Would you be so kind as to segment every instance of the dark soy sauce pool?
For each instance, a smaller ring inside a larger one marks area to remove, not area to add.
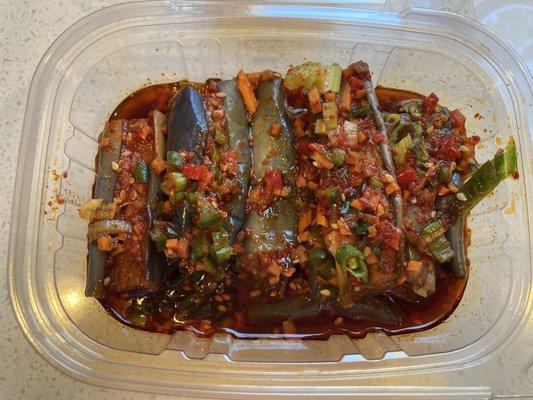
[[[441,269],[436,274],[436,292],[426,298],[415,295],[409,288],[401,286],[383,296],[402,314],[401,322],[389,323],[378,320],[351,320],[344,317],[342,323],[333,324],[338,316],[327,311],[314,316],[294,320],[294,325],[298,334],[290,336],[317,339],[325,339],[333,334],[344,333],[352,337],[363,337],[367,332],[380,331],[390,334],[408,333],[425,330],[442,322],[452,313],[461,299],[466,283],[466,278],[456,278]],[[123,323],[136,328],[165,333],[170,333],[180,330],[192,330],[199,336],[210,336],[217,332],[227,332],[238,337],[276,337],[284,333],[280,323],[263,326],[255,326],[247,325],[244,318],[246,305],[236,300],[237,288],[233,288],[234,318],[219,318],[215,312],[210,327],[200,321],[193,321],[182,323],[174,323],[171,318],[156,316],[142,328],[133,324],[126,316],[126,310],[132,300],[107,292],[101,304],[116,318]],[[174,83],[154,85],[139,90],[123,100],[111,115],[110,119],[122,119],[147,118],[150,111],[155,108],[167,114],[170,109],[169,104],[175,93],[184,83]],[[381,87],[375,89],[383,111],[396,111],[399,102],[412,99],[421,99],[425,97],[413,92]],[[157,303],[160,293],[147,296],[152,303]],[[247,289],[238,287],[239,292]]]

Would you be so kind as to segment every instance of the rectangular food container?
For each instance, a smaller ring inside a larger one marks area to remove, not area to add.
[[[10,295],[18,320],[28,339],[45,359],[62,371],[81,380],[103,386],[191,396],[221,397],[230,399],[290,395],[297,397],[326,395],[342,397],[356,394],[400,398],[480,398],[533,395],[532,247],[532,78],[525,65],[501,38],[472,20],[447,12],[409,8],[399,12],[382,1],[368,7],[328,3],[324,6],[293,2],[255,2],[241,3],[205,1],[145,1],[103,9],[79,21],[58,38],[38,65],[30,90],[20,153],[10,239],[9,268]],[[356,341],[339,334],[326,341],[278,340],[238,340],[224,334],[200,340],[191,333],[181,332],[171,336],[133,330],[112,319],[95,299],[83,297],[86,262],[86,223],[78,217],[77,208],[91,196],[98,135],[111,111],[125,96],[144,85],[184,79],[203,80],[212,76],[230,78],[241,66],[250,72],[269,68],[284,72],[287,66],[309,60],[346,65],[361,58],[369,63],[375,84],[437,94],[444,105],[459,107],[468,119],[467,130],[482,137],[477,160],[486,161],[513,134],[519,150],[519,181],[507,180],[476,208],[469,221],[473,232],[470,250],[471,274],[461,303],[447,320],[433,329],[413,334],[389,337],[376,332]]]

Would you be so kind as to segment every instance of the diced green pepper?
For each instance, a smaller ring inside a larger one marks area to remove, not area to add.
[[[188,183],[187,179],[182,173],[178,172],[170,172],[167,176],[169,181],[172,188],[179,192],[184,191],[187,187],[187,183]]]
[[[215,208],[212,204],[208,202],[204,202],[200,209],[198,223],[199,228],[210,228],[219,226],[223,221],[221,214]]]
[[[220,249],[224,247],[229,246],[229,235],[227,231],[223,228],[220,229],[211,233],[212,238],[213,242],[213,248],[216,250]]]
[[[194,239],[193,246],[192,244],[191,254],[194,261],[201,261],[209,255],[209,244],[207,240],[206,236],[204,232],[200,232]]]
[[[370,178],[370,182],[371,186],[375,188],[379,188],[383,187],[383,183],[376,177],[375,178],[374,176]]]
[[[349,116],[353,118],[364,118],[368,116],[370,112],[370,107],[368,106],[360,106],[356,107],[352,107],[349,112]]]
[[[444,184],[449,182],[452,176],[452,171],[449,165],[445,162],[439,162],[438,165],[438,177],[439,183]]]
[[[141,183],[147,183],[150,177],[150,171],[148,166],[144,161],[140,161],[135,164],[134,173],[134,178],[136,182]]]
[[[331,160],[335,166],[339,166],[343,165],[346,155],[346,153],[343,149],[339,148],[334,148],[331,153]]]
[[[326,127],[323,119],[317,119],[315,122],[315,134],[320,135],[325,135],[326,133]]]
[[[416,160],[420,163],[426,163],[429,159],[429,155],[426,142],[423,139],[419,138],[413,141],[410,147],[411,151],[413,154]]]
[[[181,167],[183,164],[183,159],[180,153],[176,151],[167,151],[167,162],[176,167]]]
[[[452,259],[455,254],[450,245],[448,241],[443,234],[438,237],[427,246],[433,256],[441,263],[444,263]]]
[[[233,254],[233,248],[230,246],[225,246],[215,251],[215,255],[216,257],[217,263],[221,263],[229,260]]]
[[[226,135],[220,128],[216,128],[214,138],[215,138],[215,142],[221,146],[222,146],[226,145],[227,141],[227,137]]]
[[[325,187],[327,188],[323,189],[323,193],[326,198],[329,202],[333,203],[337,202],[340,198],[340,192],[339,188],[335,187]]]
[[[328,131],[336,129],[338,125],[338,121],[337,108],[335,102],[325,102],[323,105],[323,119],[325,126],[325,130]]]

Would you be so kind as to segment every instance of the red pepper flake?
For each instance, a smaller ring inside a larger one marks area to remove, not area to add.
[[[208,167],[204,165],[186,164],[183,167],[183,173],[186,178],[199,181],[203,180],[207,177],[209,172]]]
[[[422,105],[421,105],[423,113],[426,115],[430,114],[435,112],[435,108],[439,101],[439,98],[432,92],[431,94],[422,101]]]
[[[452,121],[453,127],[455,130],[462,131],[466,128],[465,127],[466,118],[462,112],[457,109],[451,111],[450,116]],[[478,115],[480,114],[475,114]]]
[[[404,190],[410,188],[411,184],[416,183],[418,177],[416,172],[412,167],[408,166],[409,167],[403,168],[404,169],[398,171],[397,178],[398,185]]]

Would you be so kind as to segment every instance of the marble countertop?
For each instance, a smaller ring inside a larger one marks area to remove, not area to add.
[[[8,294],[6,266],[7,262],[8,233],[10,224],[11,208],[23,117],[32,76],[41,57],[56,37],[68,27],[84,16],[103,7],[124,2],[119,0],[52,0],[48,1],[16,0],[0,0],[0,129],[2,136],[0,143],[0,169],[2,173],[0,197],[0,237],[4,238],[0,243],[0,290],[2,297],[0,304],[0,398],[8,399],[165,399],[170,397],[101,388],[80,382],[59,372],[40,357],[25,338],[14,316]],[[472,3],[480,19],[506,37],[513,46],[520,52],[533,71],[533,7],[527,0],[506,2],[505,7],[496,7],[503,1],[477,0]],[[508,18],[528,15],[529,21],[515,26]]]

